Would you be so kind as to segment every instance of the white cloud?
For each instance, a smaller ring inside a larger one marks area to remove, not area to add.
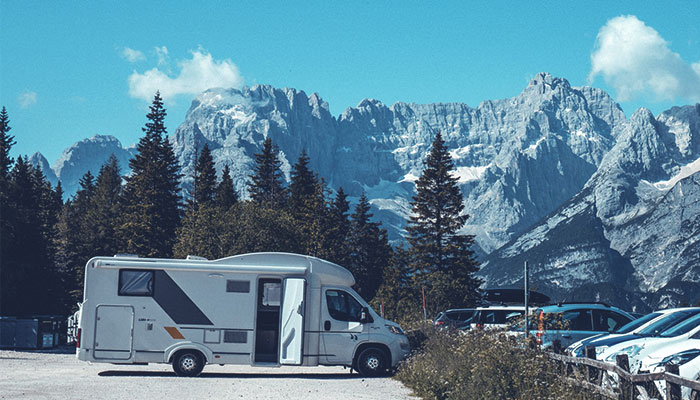
[[[591,80],[601,74],[607,83],[616,89],[619,101],[628,101],[640,95],[651,94],[658,100],[670,100],[681,98],[693,101],[700,101],[700,62],[691,65],[683,60],[679,54],[670,50],[669,43],[662,38],[658,32],[634,16],[618,16],[610,20],[600,30],[597,36],[596,45],[591,55],[592,68],[588,78]]]
[[[121,56],[124,58],[128,61],[132,63],[145,60],[146,58],[144,54],[140,51],[126,47],[122,50]]]
[[[173,100],[176,96],[184,94],[190,95],[198,94],[207,89],[218,87],[228,88],[242,86],[243,80],[235,64],[229,60],[215,61],[210,54],[203,50],[198,50],[191,53],[192,59],[181,60],[177,63],[179,70],[179,76],[171,77],[169,73],[162,71],[156,67],[143,73],[134,72],[128,77],[129,92],[132,97],[150,101],[156,91],[160,91],[162,97],[167,101]],[[165,52],[167,56],[167,50],[164,46]]]
[[[25,109],[37,103],[37,93],[32,91],[26,91],[20,95],[18,98],[18,101],[21,108]]]
[[[167,65],[169,61],[168,50],[166,46],[161,46],[163,47],[156,47],[155,50],[158,60],[158,64],[159,66],[163,66]]]

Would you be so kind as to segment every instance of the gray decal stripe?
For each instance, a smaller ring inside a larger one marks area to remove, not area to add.
[[[176,324],[214,325],[211,321],[180,287],[174,282],[167,272],[160,270],[155,270],[155,285],[153,298]]]

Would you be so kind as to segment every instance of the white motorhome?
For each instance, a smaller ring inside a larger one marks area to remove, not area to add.
[[[212,260],[190,256],[186,259],[150,259],[131,256],[97,257],[88,261],[85,271],[84,299],[80,311],[77,356],[82,361],[127,364],[171,363],[176,373],[182,376],[197,376],[206,364],[247,364],[262,366],[305,365],[341,365],[350,367],[367,376],[381,375],[395,367],[410,351],[408,339],[397,324],[382,318],[351,288],[355,282],[351,272],[337,265],[314,257],[284,253],[253,253]]]

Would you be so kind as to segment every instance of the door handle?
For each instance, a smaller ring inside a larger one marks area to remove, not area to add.
[[[327,331],[331,330],[331,322],[327,320],[324,323],[324,329]]]

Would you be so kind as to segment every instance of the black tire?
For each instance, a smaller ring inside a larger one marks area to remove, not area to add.
[[[177,376],[190,377],[194,377],[199,375],[204,368],[205,360],[203,356],[199,351],[193,350],[181,350],[172,359],[173,368]]]
[[[388,372],[389,364],[387,355],[384,351],[376,347],[369,347],[363,350],[362,350],[357,359],[356,366],[357,371],[363,376],[369,377],[385,376]]]

